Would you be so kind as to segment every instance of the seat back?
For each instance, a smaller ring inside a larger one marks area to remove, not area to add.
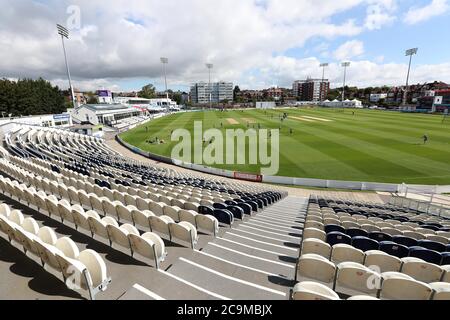
[[[293,299],[296,300],[340,300],[339,296],[335,292],[329,288],[321,284],[314,282],[307,281],[296,284],[293,290]]]
[[[298,266],[297,270],[300,277],[305,277],[309,279],[314,279],[326,283],[332,283],[334,280],[336,268],[334,264],[327,259],[319,255],[315,254],[303,254],[299,259]]]
[[[339,232],[331,232],[329,233],[328,233],[326,238],[326,242],[332,246],[336,245],[337,244],[348,244],[350,245],[352,240],[349,236],[343,233]]]
[[[364,252],[361,250],[353,247],[353,246],[346,244],[337,244],[332,247],[331,257],[331,261],[337,264],[343,262],[353,262],[357,263],[362,264],[364,260]]]
[[[416,280],[421,281],[425,283],[439,282],[441,280],[444,270],[437,265],[426,262],[414,261],[409,261],[404,263],[402,267],[401,272],[410,276]]]
[[[337,265],[336,285],[343,288],[353,290],[364,293],[372,295],[376,295],[378,291],[378,284],[381,283],[381,275],[358,263],[352,262],[344,262]]]
[[[397,277],[399,278],[391,278],[383,280],[382,285],[381,294],[381,298],[393,300],[429,300],[431,296],[432,292],[431,287],[424,283],[413,279],[408,279]]]

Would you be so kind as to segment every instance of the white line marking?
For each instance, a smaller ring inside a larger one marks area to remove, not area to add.
[[[301,233],[299,233],[299,230],[294,228],[284,226],[280,226],[272,224],[266,222],[250,220],[250,221],[245,222],[245,223],[266,228],[281,231],[288,231],[301,235]],[[270,227],[266,227],[265,225],[272,226]],[[277,228],[272,228],[272,227],[276,227]],[[285,229],[287,230],[282,230]]]
[[[295,217],[299,215],[300,211],[298,212],[293,212],[289,213],[285,211],[289,209],[287,208],[276,208],[275,210],[269,209],[263,210],[265,211],[261,213],[273,214],[277,214],[288,217]]]
[[[221,240],[235,244],[241,246],[256,250],[279,256],[288,256],[285,254],[268,250],[263,249],[245,244],[241,243],[231,240],[223,238],[218,238],[215,240]]]
[[[241,227],[243,227],[251,229],[256,230],[263,232],[277,235],[285,237],[294,238],[300,240],[300,237],[291,236],[289,235],[285,235],[283,234],[270,231],[263,230],[249,226],[242,224],[238,226]]]
[[[167,300],[165,299],[153,292],[145,288],[138,284],[136,284],[132,286],[134,288],[139,291],[140,291],[145,294],[156,300]]]
[[[177,276],[162,270],[157,270],[160,272],[167,275],[172,278],[177,280],[185,284],[194,288],[207,294],[217,298],[221,300],[231,300],[231,299],[221,295],[215,293],[198,286],[192,283]]]
[[[292,218],[280,215],[274,214],[265,213],[257,215],[257,217],[265,217],[277,219],[279,220],[293,222],[298,219],[302,219],[304,217],[292,217]]]
[[[249,234],[260,237],[277,241],[282,242],[289,242],[289,240],[276,238],[265,236],[251,232],[243,230],[235,229],[233,230]],[[296,242],[291,242],[294,243]]]
[[[270,217],[281,218],[285,220],[288,219],[294,220],[296,219],[300,219],[304,217],[302,216],[297,215],[293,216],[289,216],[277,213],[274,213],[264,212],[257,215],[255,216],[261,216]]]
[[[273,293],[278,295],[285,296],[286,296],[286,293],[276,290],[262,286],[244,280],[229,276],[212,269],[208,268],[196,263],[186,259],[180,256],[180,260],[192,265],[219,276],[230,280],[244,284],[255,288]]]
[[[294,268],[294,266],[280,262],[271,260],[248,254],[237,250],[231,249],[227,247],[222,246],[212,242],[208,244],[222,249],[228,251],[241,255],[251,258],[267,262],[279,265],[290,268]]]
[[[194,250],[194,251],[206,256],[207,256],[220,261],[243,268],[253,271],[273,276],[282,277],[281,275],[276,274],[268,272],[254,268],[240,264],[221,258],[208,253],[202,251]]]
[[[229,232],[227,232],[223,235],[228,234],[237,237],[249,240],[255,242],[270,246],[281,248],[285,249],[286,250],[297,252],[298,250],[291,248],[283,246],[270,243],[258,240],[240,235]],[[224,238],[218,238],[221,239],[226,239]]]
[[[292,222],[290,223],[280,222],[279,220],[263,217],[251,217],[253,218],[249,221],[260,221],[272,224],[281,226],[296,227],[302,227],[303,224],[299,223]]]

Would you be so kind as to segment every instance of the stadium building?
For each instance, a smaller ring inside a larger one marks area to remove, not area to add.
[[[330,83],[327,79],[321,80],[323,79],[315,79],[309,78],[306,80],[298,80],[293,83],[293,92],[294,96],[298,98],[301,101],[322,101],[326,99],[330,87]]]
[[[119,104],[86,104],[71,110],[71,114],[72,118],[75,123],[83,124],[100,125],[98,124],[113,125],[118,121],[124,119],[134,117],[143,116],[147,113],[146,109],[141,109]]]
[[[233,101],[233,83],[225,82],[210,83],[200,82],[195,84],[191,87],[190,94],[191,98],[191,102],[195,104],[206,104],[210,102],[210,98],[212,103],[219,103],[225,101]]]

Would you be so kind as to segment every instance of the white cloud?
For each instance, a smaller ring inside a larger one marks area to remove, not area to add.
[[[360,56],[364,53],[364,46],[363,42],[356,40],[351,40],[346,42],[339,47],[338,47],[334,53],[334,57],[338,60],[345,60]]]
[[[303,59],[297,59],[289,57],[279,56],[271,59],[266,67],[266,71],[260,78],[258,83],[253,83],[247,79],[243,79],[243,83],[250,83],[256,87],[261,88],[266,87],[272,83],[274,78],[282,86],[287,87],[291,87],[293,80],[305,79],[308,77],[321,78],[323,69],[319,68],[320,59],[314,57]],[[360,87],[390,85],[388,86],[401,85],[405,84],[408,66],[407,63],[402,64],[392,63],[377,63],[367,60],[351,61],[351,65],[347,70],[347,85]],[[410,77],[410,83],[422,83],[440,80],[450,82],[450,62],[433,65],[421,65],[412,67]],[[343,76],[343,69],[339,63],[330,63],[325,75],[330,80],[332,88],[342,86]],[[439,79],[435,79],[437,74],[439,74]]]
[[[75,2],[81,9],[81,29],[71,31],[70,39],[65,41],[75,88],[93,90],[103,87],[118,88],[118,83],[130,86],[143,81],[148,81],[160,86],[163,72],[159,58],[164,55],[170,58],[167,70],[169,86],[187,86],[194,81],[207,80],[206,62],[211,61],[214,65],[212,79],[232,81],[243,86],[259,87],[277,84],[290,86],[290,81],[320,72],[317,59],[349,59],[361,56],[364,52],[364,44],[356,40],[348,41],[334,52],[329,51],[328,44],[337,39],[344,42],[365,32],[382,27],[393,21],[397,6],[395,0],[182,0],[110,0],[106,6],[104,1],[86,0],[48,0],[42,1],[18,0],[12,1],[0,0],[0,77],[44,77],[66,89],[67,85],[61,41],[56,32],[55,23],[64,23],[68,17],[66,8]],[[310,39],[316,39],[318,45],[309,52],[313,57],[306,59],[285,58],[283,53],[290,49],[301,48]],[[358,7],[368,8],[364,21],[349,18],[338,23],[333,22],[335,16]],[[366,78],[361,82],[370,85],[369,81],[381,81],[385,75],[378,73],[376,78]],[[330,66],[330,75],[339,80],[340,68],[337,64],[334,72]],[[382,60],[376,60],[375,66],[384,66]]]
[[[381,0],[379,1],[369,1],[369,5],[367,8],[367,13],[364,25],[368,30],[376,30],[381,28],[382,26],[391,24],[396,18],[393,14],[397,7],[396,6],[395,1],[391,0]]]
[[[409,9],[404,18],[404,22],[408,24],[416,24],[430,19],[430,18],[444,14],[450,9],[450,5],[448,0],[432,0],[428,5],[421,7],[413,7]]]
[[[283,5],[274,0],[267,0],[257,6],[253,0],[191,0],[182,2],[175,0],[150,0],[146,1],[130,0],[110,1],[106,7],[102,1],[78,0],[81,16],[81,30],[71,30],[70,38],[66,43],[67,50],[74,82],[95,79],[147,78],[151,81],[160,80],[162,72],[159,56],[169,56],[168,75],[171,84],[180,83],[186,84],[206,78],[205,61],[214,63],[213,79],[236,80],[247,70],[261,66],[276,52],[281,53],[291,48],[300,47],[309,39],[316,37],[331,39],[340,36],[355,36],[364,30],[350,19],[339,24],[330,23],[331,16],[360,4],[362,0],[325,0],[318,2],[314,0],[283,0]],[[48,0],[44,2],[31,2],[27,0],[16,0],[0,11],[0,75],[16,77],[43,77],[51,79],[64,79],[65,71],[60,39],[56,33],[55,22],[63,23],[68,17],[65,10],[73,1]]]

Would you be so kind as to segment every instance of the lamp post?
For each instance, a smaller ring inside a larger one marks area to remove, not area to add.
[[[212,109],[212,96],[211,79],[211,69],[213,68],[213,64],[209,63],[207,63],[206,66],[208,68],[209,78],[209,82],[208,88],[209,92],[209,96],[210,110]]]
[[[319,65],[322,69],[322,80],[320,90],[320,101],[321,103],[324,99],[323,100],[322,88],[323,84],[324,86],[325,72],[325,68],[329,66],[329,64],[327,63],[323,63]]]
[[[168,92],[167,79],[166,70],[166,66],[168,63],[168,58],[164,57],[161,57],[160,60],[163,65],[164,76],[166,97],[167,101],[167,108],[169,108],[169,97]]]
[[[343,67],[344,67],[344,77],[343,82],[342,99],[342,106],[344,106],[345,92],[346,75],[346,71],[347,67],[351,66],[350,65],[350,62],[344,62],[340,65]]]
[[[406,50],[405,55],[410,57],[409,59],[409,63],[407,75],[406,84],[403,97],[403,106],[406,106],[407,102],[407,97],[409,82],[410,71],[412,60],[412,56],[418,53],[418,48],[413,48],[411,49]]]
[[[64,38],[68,39],[69,37],[69,32],[67,28],[57,23],[57,27],[58,33],[61,37],[62,44],[64,55],[66,68],[71,94],[72,102],[74,109],[76,106],[74,92],[73,87],[71,81],[70,71],[66,52],[65,47]]]

